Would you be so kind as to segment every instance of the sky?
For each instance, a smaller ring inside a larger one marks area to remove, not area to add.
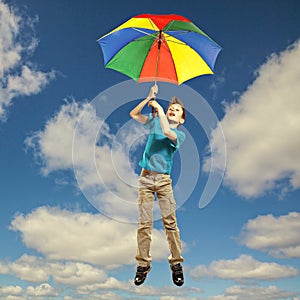
[[[300,100],[300,2],[296,0],[212,1],[188,0],[132,1],[0,0],[0,196],[0,299],[138,299],[261,300],[300,300],[300,203]],[[177,217],[183,245],[185,284],[180,288],[173,285],[167,259],[169,253],[162,224],[156,211],[153,233],[152,254],[152,269],[144,285],[134,286],[136,242],[136,213],[137,181],[140,169],[137,164],[142,153],[146,133],[141,126],[130,121],[129,112],[149,91],[150,83],[137,84],[124,75],[103,66],[103,55],[96,40],[133,16],[144,13],[179,14],[188,18],[221,45],[222,50],[218,57],[213,74],[194,78],[179,86],[160,82],[158,98],[164,106],[170,94],[181,94],[187,110],[187,119],[182,129],[187,135],[186,142],[176,155],[172,173],[175,195],[178,201]],[[211,197],[199,208],[199,203],[211,176],[215,176],[211,189]]]

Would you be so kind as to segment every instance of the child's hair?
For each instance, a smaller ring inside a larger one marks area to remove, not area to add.
[[[178,97],[174,96],[173,95],[171,102],[170,100],[169,105],[168,107],[172,105],[173,104],[179,104],[182,108],[183,111],[182,116],[182,117],[185,121],[186,117],[186,113],[185,108],[182,102]]]

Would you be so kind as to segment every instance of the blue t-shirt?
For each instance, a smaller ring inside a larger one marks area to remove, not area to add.
[[[147,121],[144,126],[150,130],[150,131],[143,155],[139,163],[140,166],[145,169],[151,171],[164,174],[170,174],[172,166],[173,158],[175,152],[185,140],[185,133],[177,129],[173,129],[177,136],[177,140],[173,141],[164,135],[161,127],[159,117],[153,118],[152,114],[150,113]]]

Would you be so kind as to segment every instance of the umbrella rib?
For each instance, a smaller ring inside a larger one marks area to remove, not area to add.
[[[173,24],[174,20],[173,20],[169,22],[163,30],[164,32],[168,32],[167,31],[172,24]]]
[[[156,40],[156,36],[155,33],[149,33],[142,30],[138,28],[134,27],[132,27],[132,29],[144,34],[145,34],[145,36],[149,37],[149,40],[153,40],[154,42]],[[132,41],[134,42],[141,42],[147,40],[146,38],[141,39],[143,40],[139,39]]]
[[[170,42],[176,44],[188,46],[186,43],[182,42],[177,42],[172,40],[164,39],[168,42]]]
[[[150,40],[154,41],[156,39],[151,37],[150,37],[148,38],[142,38],[144,39],[139,38],[134,40],[131,41],[133,42],[141,42],[145,41]]]
[[[148,19],[149,21],[153,29],[153,30],[157,31],[157,29],[153,21],[149,18]]]
[[[177,32],[173,31],[175,32],[171,34],[166,32],[168,34],[175,37],[178,36],[190,33],[192,31],[175,31]]]
[[[173,32],[180,33],[182,34],[183,33],[185,34],[193,31],[190,30],[173,30]],[[164,30],[164,32],[167,32],[167,30]]]
[[[169,35],[177,39],[178,36],[186,34],[192,31],[176,31],[176,34],[172,34],[166,33]],[[188,46],[187,44],[179,40],[178,42],[171,40],[170,40],[167,38],[164,39],[168,42],[170,42],[176,44]],[[178,33],[180,34],[177,34]]]
[[[136,27],[132,27],[132,29],[144,34],[148,36],[153,36],[154,34],[152,33],[148,33]]]

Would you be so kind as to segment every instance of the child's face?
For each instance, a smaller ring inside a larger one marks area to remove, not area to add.
[[[182,118],[183,110],[180,104],[173,104],[168,107],[168,108],[166,116],[167,116],[168,120],[180,124],[178,123],[182,124],[184,123],[184,119]]]

